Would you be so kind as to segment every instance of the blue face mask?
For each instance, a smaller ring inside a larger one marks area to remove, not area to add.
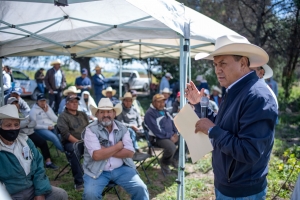
[[[163,111],[159,111],[160,114],[163,115],[166,113]]]

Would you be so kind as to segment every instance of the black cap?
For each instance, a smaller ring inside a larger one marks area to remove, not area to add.
[[[69,95],[71,96],[67,96],[66,101],[67,102],[74,99],[81,100],[79,99],[81,98],[76,95]]]
[[[44,94],[41,93],[37,95],[37,101],[40,100],[46,100],[46,98]]]

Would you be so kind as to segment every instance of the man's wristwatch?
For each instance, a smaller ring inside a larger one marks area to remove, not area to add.
[[[210,131],[215,127],[213,126],[209,128],[208,131],[208,136],[210,133]]]

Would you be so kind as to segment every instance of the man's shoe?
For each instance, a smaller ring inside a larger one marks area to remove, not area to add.
[[[175,168],[178,169],[178,160],[174,159],[171,161],[171,165]]]
[[[47,166],[47,163],[45,167],[48,168],[55,170],[57,170],[59,167],[52,163],[48,165]]]
[[[161,163],[161,169],[165,172],[163,173],[170,174],[171,172],[171,170],[168,165]]]
[[[82,184],[75,184],[75,190],[78,191],[83,191],[84,189],[84,185]]]

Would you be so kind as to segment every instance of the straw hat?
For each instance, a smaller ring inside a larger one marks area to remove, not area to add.
[[[52,66],[56,64],[60,64],[61,66],[61,61],[59,59],[52,61],[50,64],[50,66]]]
[[[120,100],[124,100],[126,98],[131,98],[133,100],[137,99],[136,98],[135,96],[134,98],[130,92],[126,92],[123,97],[120,98]]]
[[[172,93],[169,88],[164,88],[161,93],[167,93],[171,94]]]
[[[91,112],[94,117],[96,113],[99,110],[115,110],[116,114],[116,116],[120,114],[122,112],[122,108],[121,104],[118,104],[114,107],[112,102],[111,102],[109,98],[101,98],[101,99],[98,104],[98,107],[94,107],[93,105],[90,105]]]
[[[93,69],[96,70],[103,69],[105,68],[99,65],[95,65],[97,66]]]
[[[216,86],[212,86],[212,91],[216,91],[220,93],[218,94],[222,94],[222,92],[220,88]]]
[[[227,55],[238,55],[248,57],[250,62],[250,67],[258,67],[263,65],[267,63],[269,59],[269,57],[265,50],[257,46],[250,43],[245,37],[236,35],[226,35],[218,38],[217,39],[215,45],[215,51],[209,54],[207,53],[200,53],[195,56],[195,60],[204,59],[213,60],[214,56]]]
[[[20,118],[19,115],[18,110],[16,106],[11,104],[7,104],[7,105],[0,107],[0,119],[19,119],[21,120],[26,118]]]
[[[266,64],[261,67],[264,69],[265,73],[263,77],[263,79],[268,79],[272,77],[273,75],[273,71],[271,67]]]
[[[106,92],[112,92],[112,96],[114,96],[116,94],[116,90],[112,89],[112,87],[108,86],[110,87],[108,87],[104,90],[102,90],[102,94],[105,96],[106,96]]]
[[[72,92],[73,93],[79,93],[82,91],[78,89],[78,91],[76,87],[77,86],[69,86],[65,91],[64,89],[63,95],[65,96],[69,95],[67,94]]]

